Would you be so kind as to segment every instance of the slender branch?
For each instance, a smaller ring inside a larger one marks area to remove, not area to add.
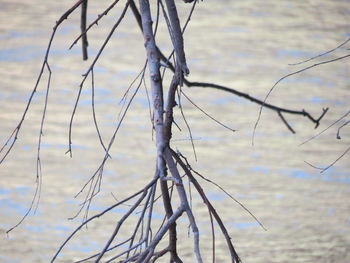
[[[94,26],[94,25],[98,25],[99,20],[101,19],[108,14],[108,13],[119,1],[120,0],[115,0],[105,11],[98,15],[96,19],[86,28],[86,24],[85,27],[85,29],[74,41],[69,48],[69,49],[73,49],[72,48],[80,39],[81,38],[90,30],[90,28]],[[86,1],[88,0],[84,0],[82,1]]]
[[[29,207],[26,212],[20,220],[12,227],[6,231],[7,234],[20,225],[26,218],[32,210],[35,204],[35,211],[37,210],[40,199],[41,192],[42,178],[41,160],[40,156],[41,144],[43,133],[48,99],[51,82],[52,73],[48,62],[48,58],[51,50],[52,43],[58,28],[69,16],[73,12],[81,5],[84,0],[79,0],[69,9],[64,13],[62,15],[53,27],[53,31],[49,40],[41,68],[34,87],[30,95],[24,111],[20,120],[16,127],[12,132],[1,148],[0,150],[0,154],[4,153],[2,157],[0,155],[0,164],[4,161],[9,154],[13,148],[16,142],[23,123],[29,110],[31,104],[45,70],[45,67],[48,72],[48,81],[46,87],[46,92],[44,106],[41,121],[39,134],[38,138],[36,168],[36,189]]]
[[[143,191],[142,195],[139,198],[129,210],[129,211],[124,214],[122,218],[118,221],[117,226],[116,226],[114,231],[107,242],[105,246],[98,257],[95,262],[96,263],[100,262],[101,259],[104,255],[110,246],[114,239],[115,238],[124,222],[139,205],[146,196],[148,188],[147,190]]]
[[[102,216],[113,209],[126,202],[134,198],[142,193],[146,191],[156,183],[158,179],[158,177],[156,177],[151,181],[143,188],[130,196],[111,206],[106,209],[100,213],[97,214],[91,217],[85,221],[74,230],[66,239],[59,248],[58,250],[53,257],[50,263],[54,262],[57,257],[68,242],[74,237],[77,232],[79,232],[82,227],[86,225],[93,220]]]
[[[190,171],[197,175],[204,180],[212,184],[220,190],[232,200],[242,207],[265,231],[267,231],[267,230],[260,220],[244,205],[229,193],[222,187],[217,183],[207,178],[192,168],[192,167],[189,163],[186,157],[180,153],[177,153],[178,156],[183,158],[186,164],[186,166],[189,170]]]
[[[335,121],[330,125],[315,135],[306,140],[300,144],[298,145],[300,146],[309,142],[322,134],[333,126],[338,123],[345,118],[350,114],[350,110],[348,111],[342,116]]]
[[[219,121],[215,118],[213,117],[205,111],[195,103],[194,102],[193,100],[189,98],[189,96],[185,94],[183,90],[181,88],[181,94],[183,94],[186,99],[195,107],[199,110],[210,119],[212,120],[221,126],[233,132],[237,131],[233,129]]]
[[[88,0],[86,0],[82,3],[81,18],[81,22],[82,46],[83,60],[87,60],[88,58],[88,50],[87,52],[88,43],[86,30],[86,26],[87,12]]]
[[[283,115],[280,111],[278,111],[278,115],[286,126],[290,131],[290,132],[294,134],[296,133],[295,131],[291,126],[286,120]]]
[[[143,72],[140,81],[132,96],[127,104],[127,105],[123,113],[111,138],[107,147],[107,150],[99,166],[95,172],[76,195],[75,197],[76,197],[82,193],[89,183],[91,187],[91,185],[97,176],[97,181],[101,181],[104,166],[107,161],[109,157],[109,152],[113,145],[116,138],[116,136],[122,124],[131,105],[133,101],[141,86],[144,75],[144,70]],[[88,194],[91,192],[89,190],[88,193],[84,202],[84,204],[85,204],[87,200],[90,204],[93,197],[94,197],[96,193],[92,191],[92,194]],[[77,213],[79,214],[81,210]]]
[[[228,87],[212,83],[200,82],[194,81],[192,82],[183,77],[183,82],[188,88],[193,87],[212,88],[227,92],[243,98],[248,100],[252,102],[274,111],[278,113],[285,113],[304,116],[308,118],[308,119],[315,124],[315,128],[317,128],[324,115],[327,113],[328,108],[324,109],[322,113],[319,118],[315,118],[308,112],[303,109],[298,111],[285,108],[279,107],[275,105],[267,103],[266,101],[260,100],[250,95]],[[175,67],[170,61],[161,51],[158,47],[156,47],[161,60],[161,61],[165,63],[165,66],[175,73]],[[132,0],[130,5],[136,20],[142,32],[141,18],[140,14],[133,0]],[[185,24],[184,29],[187,25],[193,12],[196,2],[194,2],[188,19]],[[281,118],[282,121],[286,124],[288,129],[292,127],[287,123],[285,119]],[[187,2],[193,2],[192,0]]]
[[[195,218],[189,205],[187,197],[182,180],[175,163],[170,149],[168,146],[165,150],[165,155],[164,155],[166,162],[173,177],[176,183],[175,184],[179,197],[181,201],[181,204],[184,208],[186,212],[191,225],[192,231],[194,235],[194,247],[195,253],[197,260],[198,263],[202,263],[203,262],[200,250],[199,241],[199,231],[196,222]]]
[[[194,156],[196,162],[198,160],[197,157],[196,149],[194,144],[194,140],[193,138],[191,129],[189,123],[188,123],[183,110],[181,99],[181,92],[182,91],[178,92],[178,103],[181,115],[184,121],[188,131]]]
[[[95,89],[94,74],[94,70],[92,70],[91,73],[91,103],[93,119],[94,125],[96,129],[97,134],[101,145],[103,148],[106,153],[107,151],[107,149],[103,141],[101,133],[97,122],[95,106]],[[109,156],[110,158],[110,155]]]
[[[68,149],[66,153],[66,154],[69,153],[71,158],[72,156],[72,130],[73,122],[77,108],[79,102],[82,89],[85,82],[89,74],[90,74],[103,51],[107,44],[111,38],[114,32],[121,22],[122,21],[129,6],[129,1],[127,1],[125,6],[119,18],[116,23],[112,28],[101,47],[92,63],[85,74],[83,74],[83,78],[79,86],[79,90],[78,93],[70,120],[69,129],[69,142]]]
[[[316,169],[321,170],[320,173],[322,173],[326,171],[333,166],[341,159],[350,151],[350,147],[348,147],[342,154],[335,159],[332,163],[327,166],[322,168],[323,167],[318,167],[314,165],[313,165],[310,163],[305,161],[303,161],[307,164]]]
[[[219,226],[226,240],[231,256],[231,262],[233,263],[237,263],[241,262],[241,261],[238,255],[233,246],[231,239],[225,226],[220,217],[205,194],[202,188],[198,182],[194,177],[191,172],[187,167],[186,165],[174,150],[170,149],[171,153],[177,162],[185,172],[186,174],[189,178],[204,202],[210,210],[215,219]]]
[[[44,70],[47,65],[48,61],[48,57],[50,53],[53,40],[55,36],[56,32],[58,28],[64,21],[64,20],[68,19],[69,15],[77,9],[81,5],[84,0],[79,0],[59,18],[54,27],[47,47],[42,65],[37,79],[34,87],[30,95],[26,106],[22,116],[19,122],[16,127],[13,131],[0,150],[0,154],[3,153],[3,155],[0,159],[0,164],[3,162],[11,151],[17,140],[19,132],[28,112],[28,111],[33,99],[44,72]],[[6,147],[8,147],[6,151]]]
[[[256,130],[261,117],[262,112],[264,105],[265,105],[268,98],[278,84],[285,79],[297,74],[301,73],[310,69],[318,66],[327,64],[348,58],[350,57],[350,54],[347,54],[347,55],[324,61],[305,67],[301,69],[288,74],[282,77],[278,80],[275,83],[270,89],[266,95],[263,101],[263,103],[260,107],[257,120],[256,121],[254,126],[252,140],[252,144],[254,144],[254,139]],[[327,107],[327,109],[323,109],[323,113],[320,117],[319,119],[321,119],[325,114],[328,109]],[[318,121],[315,128],[317,128],[319,123]]]
[[[300,115],[306,117],[312,122],[315,124],[315,128],[317,128],[318,127],[320,122],[328,110],[328,108],[324,109],[323,110],[321,115],[317,118],[313,117],[310,113],[304,110],[293,110],[276,106],[263,101],[251,96],[250,95],[231,88],[224,86],[212,83],[196,82],[184,81],[185,85],[189,87],[193,87],[212,88],[220,90],[231,93],[235,95],[251,101],[252,102],[262,106],[263,107],[274,111],[278,113],[285,113],[295,115]]]
[[[297,63],[287,64],[293,66],[298,65],[309,62],[310,61],[321,57],[331,53],[340,48],[346,44],[350,41],[350,38],[349,38],[342,43],[336,47],[327,51],[312,57],[303,61]]]
[[[166,222],[164,225],[156,235],[145,251],[139,255],[137,260],[136,263],[144,263],[148,262],[148,261],[153,254],[154,250],[157,245],[162,239],[163,237],[169,229],[172,224],[185,212],[185,208],[181,206],[180,206]]]
[[[170,33],[172,37],[171,39],[173,43],[173,45],[176,55],[178,65],[184,75],[185,73],[186,77],[189,73],[189,70],[187,66],[186,61],[184,49],[184,45],[183,36],[178,16],[177,11],[177,9],[174,0],[165,0],[171,25],[171,31]],[[180,80],[180,86],[182,86],[182,77]]]
[[[131,238],[130,238],[126,239],[126,240],[119,243],[111,247],[107,250],[108,252],[125,244],[131,240]],[[93,255],[75,262],[73,263],[81,263],[87,261],[96,257],[101,253],[97,253]]]

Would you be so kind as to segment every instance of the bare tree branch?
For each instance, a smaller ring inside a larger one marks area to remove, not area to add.
[[[263,103],[260,107],[257,120],[256,121],[254,126],[252,140],[252,144],[254,144],[254,139],[256,130],[261,117],[262,111],[265,104],[269,96],[277,85],[282,81],[287,78],[297,74],[301,73],[310,69],[318,66],[327,64],[341,60],[345,59],[349,57],[350,57],[350,54],[347,54],[347,55],[324,61],[305,67],[301,69],[288,74],[284,76],[277,81],[275,83],[270,89],[266,95],[263,101]],[[322,114],[319,119],[321,119],[325,114],[328,109],[327,107],[327,110],[324,109]],[[318,121],[315,128],[317,128],[319,124],[319,122]]]
[[[303,61],[297,63],[287,64],[293,66],[295,65],[298,65],[309,62],[310,61],[321,57],[329,54],[333,52],[338,49],[339,49],[350,41],[350,38],[349,38],[342,43],[336,47],[327,51],[312,57]]]

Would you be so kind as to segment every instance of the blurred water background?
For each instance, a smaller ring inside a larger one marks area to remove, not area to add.
[[[243,261],[248,263],[325,262],[340,263],[350,262],[350,177],[349,154],[322,175],[303,161],[324,167],[331,163],[349,147],[349,127],[343,128],[341,141],[336,139],[337,125],[303,146],[298,145],[330,125],[349,110],[349,60],[344,60],[317,67],[282,81],[271,95],[268,101],[279,106],[297,110],[305,109],[318,118],[325,106],[330,108],[317,131],[311,122],[304,117],[285,115],[297,133],[290,133],[274,111],[264,110],[256,134],[254,148],[251,144],[253,127],[258,115],[259,107],[255,104],[222,91],[199,88],[183,88],[187,95],[214,117],[238,131],[233,133],[218,126],[185,100],[182,101],[185,114],[192,130],[198,158],[195,163],[188,132],[179,112],[175,114],[182,131],[175,131],[173,145],[189,158],[194,168],[223,187],[253,212],[264,224],[266,231],[236,203],[212,185],[203,181],[203,186],[227,225],[233,241]],[[41,200],[37,213],[30,216],[7,237],[5,232],[23,216],[29,206],[35,190],[35,167],[37,142],[48,74],[45,73],[13,151],[0,168],[0,262],[48,262],[65,237],[81,222],[81,217],[73,221],[66,220],[77,212],[82,198],[73,198],[98,166],[103,154],[93,123],[91,108],[91,81],[86,82],[76,115],[73,131],[73,159],[64,154],[68,148],[68,129],[70,117],[81,79],[125,4],[121,3],[89,33],[89,60],[82,63],[80,43],[71,50],[67,49],[79,32],[79,12],[74,13],[59,29],[53,44],[49,61],[53,74],[42,147],[43,182]],[[228,86],[262,99],[277,79],[306,65],[292,66],[287,64],[298,62],[333,48],[350,37],[349,24],[350,2],[344,0],[256,1],[203,1],[198,4],[185,35],[186,54],[191,72],[189,80],[212,82]],[[18,123],[38,74],[54,22],[74,1],[0,0],[0,142],[4,142]],[[153,176],[155,152],[151,129],[146,91],[142,88],[137,95],[118,135],[103,177],[101,192],[93,203],[90,213],[94,214],[115,202],[113,195],[120,199],[137,190]],[[142,37],[130,11],[108,44],[95,68],[96,98],[97,117],[104,139],[110,138],[117,123],[121,97],[143,66],[145,57]],[[99,251],[123,211],[122,207],[102,219],[91,224],[64,252],[60,262],[71,262]],[[193,193],[193,207],[198,218],[202,238],[201,243],[206,262],[211,262],[211,232],[207,211],[197,196]],[[193,262],[191,237],[187,236],[187,220],[183,219],[179,238],[181,255],[185,262]],[[92,21],[111,1],[89,1],[88,21]],[[172,50],[162,19],[157,36],[159,45],[166,54]],[[217,229],[217,262],[229,262],[226,247]],[[316,62],[348,54],[349,44]],[[185,19],[191,7],[178,0],[180,16]],[[162,218],[160,207],[155,216],[156,221]],[[127,227],[121,235],[129,233]]]

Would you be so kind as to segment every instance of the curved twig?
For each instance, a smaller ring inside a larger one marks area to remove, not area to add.
[[[73,122],[76,110],[79,102],[82,89],[85,82],[89,74],[90,74],[103,51],[112,36],[114,32],[121,22],[122,21],[129,6],[129,1],[127,1],[125,6],[119,18],[115,24],[112,28],[101,47],[96,56],[94,60],[88,69],[84,75],[83,73],[83,78],[79,86],[79,90],[78,93],[70,120],[69,129],[69,142],[68,149],[65,154],[69,153],[71,158],[72,156],[72,130]]]
[[[350,38],[349,38],[342,43],[336,47],[327,51],[312,57],[303,61],[295,63],[289,64],[287,65],[293,66],[298,65],[309,62],[310,61],[321,57],[331,53],[340,48],[346,44],[350,41]]]
[[[270,95],[276,86],[282,81],[287,78],[305,71],[318,66],[327,64],[344,59],[350,57],[350,54],[348,54],[343,56],[325,61],[319,62],[301,69],[288,74],[282,77],[277,81],[275,83],[270,89],[266,95],[263,101],[263,103],[260,107],[257,120],[256,121],[254,125],[252,140],[252,144],[254,144],[254,139],[256,130],[261,117],[262,111],[267,100]],[[324,109],[322,114],[319,119],[321,119],[325,114],[328,109],[328,107],[326,110]],[[315,128],[317,128],[318,124],[318,122],[316,126]]]

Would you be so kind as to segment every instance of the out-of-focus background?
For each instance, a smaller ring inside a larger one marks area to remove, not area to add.
[[[336,140],[337,125],[303,146],[298,145],[330,125],[349,110],[349,59],[317,67],[287,79],[278,85],[268,101],[276,105],[297,110],[305,109],[318,118],[325,106],[330,108],[317,131],[311,122],[301,116],[285,115],[297,133],[291,134],[274,111],[264,110],[256,134],[254,148],[251,144],[253,127],[258,115],[259,107],[251,102],[220,91],[200,88],[183,88],[187,95],[214,117],[238,131],[233,133],[220,127],[183,99],[184,111],[192,130],[198,158],[195,163],[187,129],[177,110],[176,119],[183,131],[174,133],[174,146],[189,158],[194,168],[223,187],[250,210],[267,227],[266,232],[238,205],[212,185],[203,181],[203,186],[227,225],[233,241],[243,261],[248,263],[295,262],[343,263],[350,262],[350,185],[349,155],[345,156],[333,167],[321,174],[303,161],[324,167],[339,157],[349,145],[349,126],[342,130],[342,140]],[[47,262],[65,238],[81,221],[81,216],[72,222],[66,219],[75,215],[84,196],[74,199],[75,195],[96,169],[103,155],[93,123],[91,108],[91,82],[87,81],[82,93],[73,128],[73,159],[64,154],[68,147],[68,124],[81,79],[125,4],[120,2],[89,34],[89,60],[82,63],[80,43],[69,51],[68,47],[79,33],[79,12],[73,14],[59,29],[53,44],[49,60],[53,73],[42,147],[43,182],[40,205],[36,214],[30,216],[7,237],[5,232],[25,214],[35,190],[36,150],[48,74],[45,73],[13,150],[0,168],[0,262]],[[262,99],[276,80],[289,73],[311,64],[345,55],[350,45],[308,64],[297,66],[290,65],[336,47],[350,37],[350,1],[289,1],[278,1],[205,1],[198,4],[185,35],[186,54],[191,72],[189,80],[212,82],[228,86]],[[0,0],[0,140],[2,144],[17,125],[36,80],[54,23],[75,1],[48,1]],[[101,193],[97,196],[90,210],[91,215],[116,202],[112,194],[120,199],[137,190],[153,177],[155,155],[146,93],[143,87],[136,96],[118,135],[103,177]],[[145,60],[143,40],[132,14],[128,12],[124,20],[108,44],[95,68],[96,106],[98,121],[105,140],[109,139],[118,121],[118,114],[122,106],[121,97],[141,69]],[[121,209],[102,219],[93,223],[63,251],[64,259],[60,262],[71,262],[100,251],[121,214]],[[193,207],[198,218],[202,238],[201,243],[206,262],[210,262],[211,235],[208,214],[200,199],[193,193]],[[179,249],[184,262],[193,262],[191,237],[187,236],[187,220],[183,218]],[[89,1],[88,22],[93,20],[112,1]],[[172,50],[163,19],[157,35],[159,45],[167,54]],[[217,262],[228,262],[228,251],[217,229]],[[178,1],[179,11],[184,20],[191,6]],[[160,208],[156,220],[161,219]]]

